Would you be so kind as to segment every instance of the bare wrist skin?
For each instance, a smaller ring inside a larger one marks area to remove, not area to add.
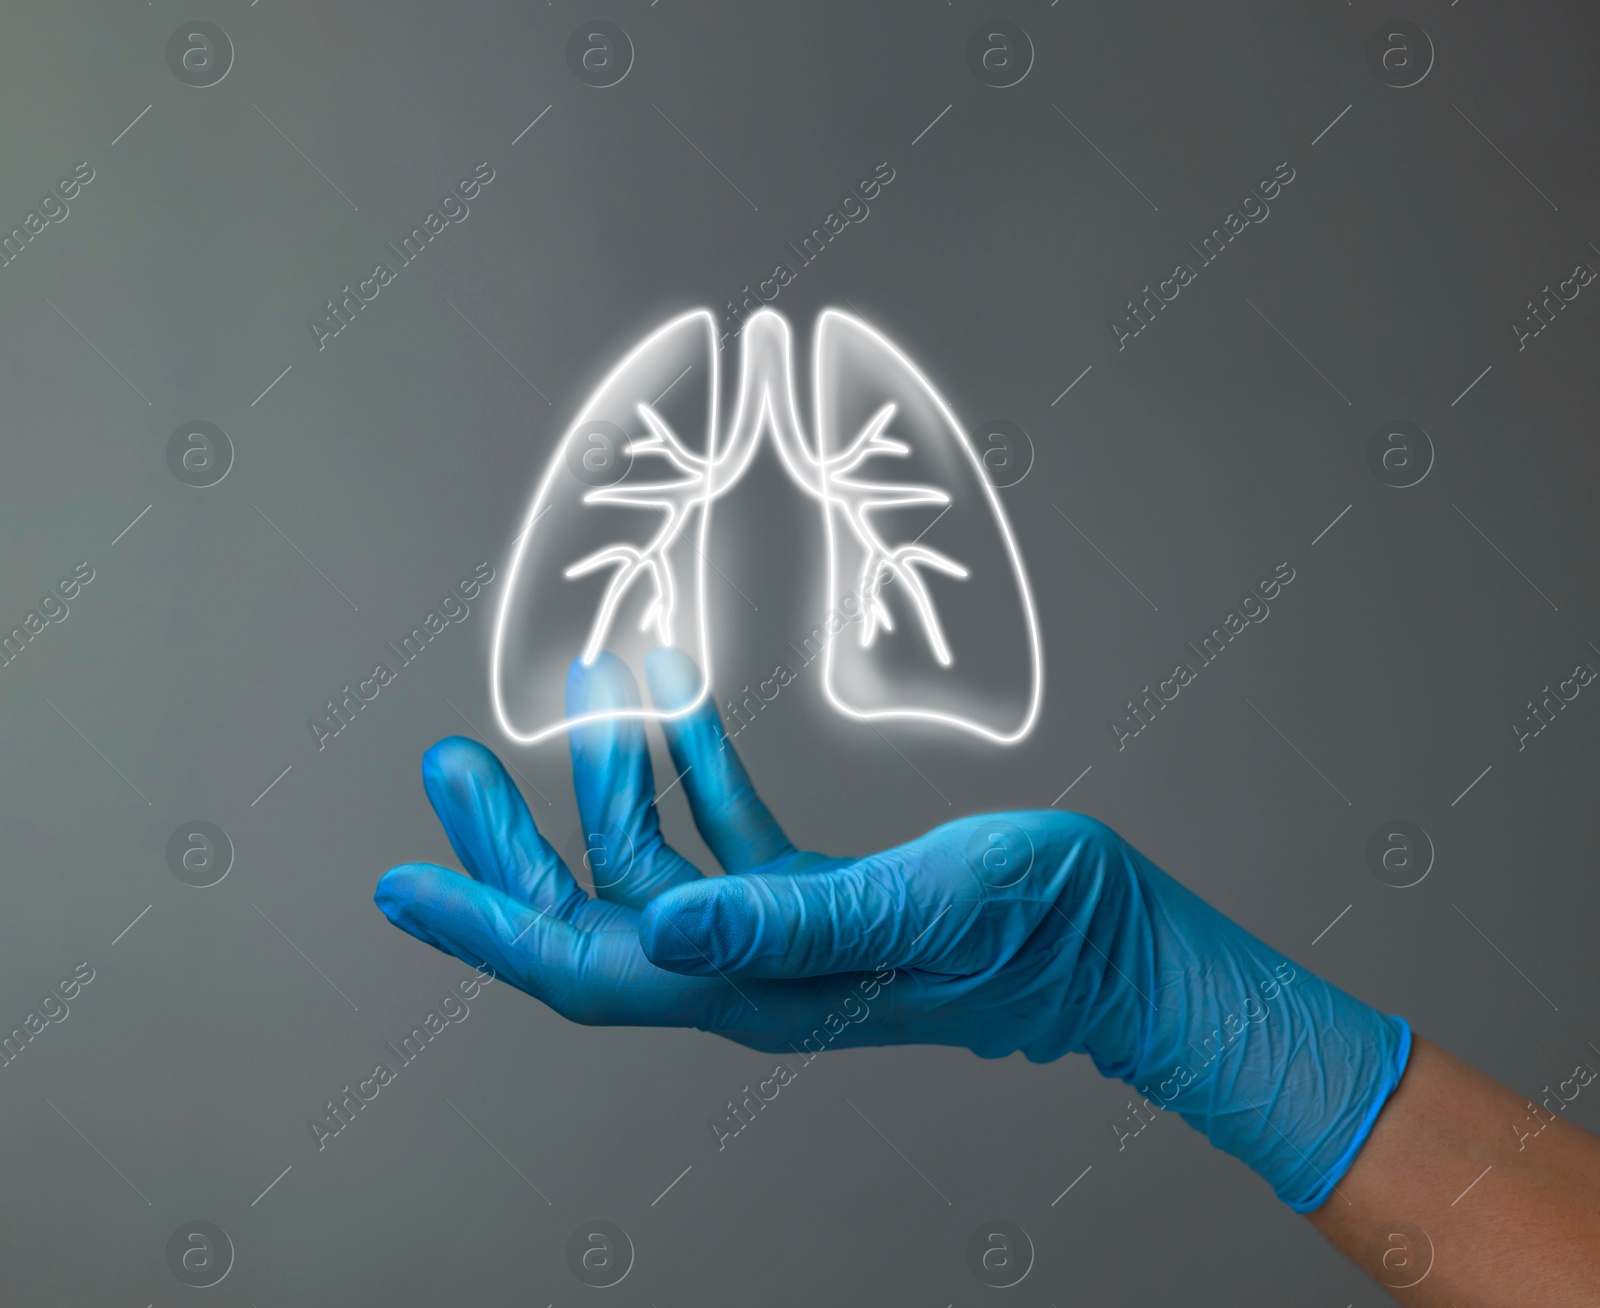
[[[1545,1110],[1418,1035],[1406,1073],[1377,1120],[1367,1143],[1328,1201],[1307,1217],[1320,1232],[1402,1303],[1421,1306],[1524,1305],[1560,1308],[1600,1303],[1600,1139]]]

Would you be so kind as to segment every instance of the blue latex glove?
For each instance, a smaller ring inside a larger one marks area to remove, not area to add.
[[[441,741],[424,757],[424,787],[471,879],[428,864],[395,867],[378,882],[376,903],[396,926],[470,963],[482,963],[571,1020],[592,1024],[697,1026],[763,1051],[909,1043],[962,1045],[987,1058],[1021,1051],[1034,1062],[1087,1052],[1103,1074],[1128,1081],[1156,1108],[1170,1108],[1264,1177],[1296,1212],[1318,1208],[1350,1165],[1406,1066],[1411,1034],[1403,1019],[1384,1016],[1293,964],[1192,894],[1098,821],[1052,810],[960,818],[896,848],[853,861],[797,851],[754,791],[711,703],[662,726],[699,831],[730,876],[707,878],[664,843],[655,811],[651,765],[639,721],[611,720],[575,730],[571,738],[575,788],[584,831],[602,833],[610,862],[597,899],[589,899],[539,832],[512,781],[488,749],[458,737]],[[638,692],[621,661],[605,655],[568,676],[570,711],[638,703]],[[670,708],[686,702],[698,674],[681,651],[657,650],[646,664],[654,704]]]

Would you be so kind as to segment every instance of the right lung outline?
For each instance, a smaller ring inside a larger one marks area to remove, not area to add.
[[[823,491],[830,605],[837,610],[854,594],[861,617],[823,648],[823,690],[836,710],[862,720],[921,720],[973,733],[998,744],[1014,744],[1030,732],[1042,706],[1044,653],[1028,573],[1006,513],[964,426],[930,380],[893,342],[857,316],[829,307],[817,319],[812,355],[814,441]],[[958,605],[961,617],[954,623],[945,620]]]

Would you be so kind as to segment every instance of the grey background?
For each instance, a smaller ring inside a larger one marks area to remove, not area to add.
[[[848,300],[919,362],[967,421],[1013,420],[1037,447],[1031,475],[1002,493],[1038,591],[1049,661],[1045,718],[1011,751],[836,720],[804,674],[739,742],[794,839],[840,854],[894,844],[960,812],[1063,802],[1100,816],[1213,902],[1292,956],[1532,1095],[1594,1055],[1596,688],[1520,752],[1510,723],[1546,682],[1596,654],[1596,285],[1520,352],[1509,325],[1597,242],[1596,17],[1577,5],[1409,4],[1437,51],[1420,85],[1383,86],[1364,59],[1387,5],[932,3],[152,3],[9,5],[0,55],[0,226],[15,223],[82,160],[96,179],[0,276],[0,379],[5,401],[0,623],[10,628],[79,560],[97,574],[70,611],[0,672],[6,872],[0,936],[0,1025],[13,1026],[80,960],[97,972],[70,1012],[0,1072],[0,1292],[9,1304],[576,1303],[1379,1303],[1383,1296],[1239,1165],[1171,1118],[1116,1149],[1127,1091],[1078,1058],[1043,1067],[932,1047],[828,1054],[719,1154],[706,1121],[773,1060],[696,1032],[576,1028],[500,984],[320,1152],[306,1124],[467,971],[389,927],[369,899],[383,868],[451,855],[420,791],[418,756],[438,736],[487,725],[487,637],[500,583],[320,753],[305,723],[482,559],[500,573],[551,443],[609,363],[665,316],[752,286],[880,160],[896,180],[776,304],[805,335],[819,307]],[[718,675],[730,696],[805,627],[785,605],[805,542],[774,527],[728,567],[743,642]],[[320,353],[305,322],[481,160],[497,172],[471,211]],[[1281,561],[1297,572],[1271,612],[1121,751],[1106,722]],[[1283,161],[1297,172],[1270,212],[1120,353],[1107,323]],[[966,1238],[992,1218],[1022,1225],[1038,1250],[1030,1279],[1001,1293],[967,1272]],[[1422,885],[1392,890],[1366,868],[1367,836],[1397,816],[1428,830],[1438,859]],[[637,1263],[622,1286],[597,1292],[567,1271],[566,1239],[597,1217],[630,1233]],[[238,1261],[218,1288],[188,1289],[166,1267],[167,1237],[194,1218],[226,1229]],[[1023,25],[1037,53],[1022,83],[994,90],[967,70],[968,35],[993,17]],[[1429,431],[1437,459],[1423,483],[1397,491],[1367,471],[1368,435],[1397,418]],[[637,51],[627,79],[596,90],[567,69],[568,35],[595,17],[622,25]],[[195,90],[168,71],[165,42],[187,18],[219,24],[236,47],[227,78]],[[166,840],[190,818],[220,824],[237,850],[223,882],[195,890],[167,869]],[[221,425],[236,449],[228,477],[196,490],[168,472],[166,440],[193,419]],[[504,749],[528,780],[535,813],[561,843],[576,825],[562,748]],[[754,474],[748,496],[784,524],[782,483]],[[663,813],[693,854],[680,786]]]

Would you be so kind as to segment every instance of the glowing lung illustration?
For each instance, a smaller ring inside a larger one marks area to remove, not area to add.
[[[815,451],[827,528],[829,604],[854,620],[823,648],[824,691],[838,710],[861,719],[921,719],[966,730],[1000,743],[1014,743],[1030,731],[1042,701],[1042,650],[1028,577],[1003,507],[963,426],[929,381],[892,343],[859,318],[830,308],[817,321],[812,360]]]
[[[695,657],[708,683],[712,673],[705,577],[708,518],[718,488],[718,356],[714,319],[699,309],[661,326],[616,366],[585,404],[550,458],[515,553],[495,629],[490,673],[492,701],[499,725],[514,740],[531,744],[582,721],[622,715],[660,718],[658,709],[621,706],[569,719],[564,693],[567,670],[575,657],[591,662],[603,648],[622,657],[643,685],[643,656],[656,645],[676,645]]]
[[[575,658],[589,663],[605,648],[624,659],[642,684],[643,656],[656,646],[675,645],[692,655],[705,674],[693,707],[709,692],[714,652],[706,583],[712,505],[739,481],[768,432],[791,480],[821,507],[827,545],[823,610],[835,613],[798,642],[822,653],[822,692],[837,710],[856,719],[917,719],[1010,745],[1025,736],[1037,719],[1043,692],[1042,653],[1034,600],[1010,524],[965,429],[928,380],[895,346],[860,319],[831,308],[819,316],[812,352],[811,435],[802,428],[788,323],[766,308],[744,322],[732,416],[721,425],[718,334],[711,312],[700,309],[665,324],[631,352],[601,383],[553,452],[516,550],[494,632],[490,687],[497,720],[509,737],[527,744],[595,718],[668,716],[644,705],[608,705],[571,719],[563,702],[566,670]]]

